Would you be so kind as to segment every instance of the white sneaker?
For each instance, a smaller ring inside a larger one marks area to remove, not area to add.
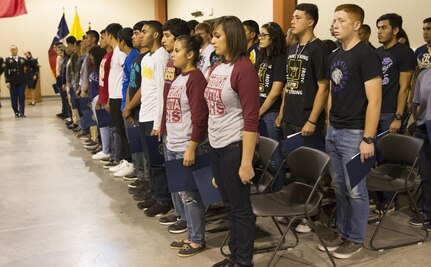
[[[296,226],[295,231],[299,233],[307,233],[311,232],[311,228],[308,225],[308,220],[304,218],[300,221],[302,222]]]
[[[110,166],[109,171],[114,173],[119,171],[120,170],[128,164],[127,160],[123,160],[125,159],[121,160],[119,164],[117,166],[111,167]]]
[[[93,155],[92,154],[92,159],[96,160],[100,160],[104,158],[111,156],[108,154],[103,153],[103,151],[101,151],[97,153]]]
[[[132,174],[134,172],[134,168],[132,163],[126,163],[128,164],[123,167],[123,168],[116,172],[114,174],[115,177],[123,177],[123,176]]]

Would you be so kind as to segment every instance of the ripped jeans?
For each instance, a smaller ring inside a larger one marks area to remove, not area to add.
[[[177,194],[181,197],[182,203],[184,207],[185,218],[187,222],[188,234],[187,239],[192,242],[202,245],[205,243],[205,208],[198,190],[196,189],[194,190],[177,192],[172,194]],[[179,159],[183,158],[184,152],[179,152],[171,151],[166,148],[165,153],[166,151],[165,158],[166,160],[170,160]],[[196,151],[196,155],[199,155],[198,151]]]

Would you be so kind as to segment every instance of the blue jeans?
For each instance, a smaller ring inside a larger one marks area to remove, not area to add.
[[[419,173],[421,177],[422,183],[422,211],[427,219],[431,219],[431,152],[430,141],[428,137],[426,129],[423,124],[423,126],[417,126],[415,136],[425,141],[419,155],[419,159],[418,163],[419,167]]]
[[[24,115],[25,109],[25,95],[26,83],[21,83],[23,84],[11,84],[10,87],[10,93],[11,105],[15,114],[20,113]]]
[[[179,195],[181,199],[184,212],[187,223],[188,233],[188,240],[201,245],[205,243],[205,208],[198,190],[191,190],[189,191],[184,191],[173,193],[171,194],[175,195]],[[166,148],[165,151],[165,159],[167,160],[182,159],[184,155],[184,152],[177,152],[171,151]],[[172,201],[175,203],[174,196]]]
[[[250,199],[250,184],[245,185],[242,183],[238,173],[241,164],[242,154],[242,142],[240,141],[231,144],[223,148],[210,148],[210,160],[213,173],[225,206],[228,213],[230,234],[229,247],[231,254],[230,259],[235,263],[246,266],[252,265],[255,230],[255,216],[252,209]]]
[[[275,112],[268,112],[261,117],[261,119],[265,124],[268,135],[267,137],[274,139],[280,143],[282,140],[282,128],[276,127],[275,122],[276,119],[279,113]],[[281,148],[282,147],[278,146],[274,153],[272,157],[271,165],[272,173],[275,174],[280,167],[282,160]],[[274,179],[272,186],[272,191],[275,192],[281,190],[284,184],[285,180],[285,174],[282,168],[279,173]]]
[[[330,125],[326,137],[326,151],[331,157],[329,169],[332,179],[332,186],[335,192],[337,200],[337,229],[342,238],[358,243],[364,243],[366,231],[368,217],[369,200],[365,177],[356,187],[351,188],[347,171],[345,165],[355,155],[359,152],[359,145],[362,140],[364,130],[350,129],[336,129]]]

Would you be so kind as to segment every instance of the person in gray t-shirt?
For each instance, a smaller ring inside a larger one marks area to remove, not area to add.
[[[423,218],[426,223],[425,227],[431,232],[431,208],[431,147],[429,137],[430,133],[427,129],[426,125],[431,123],[431,106],[428,104],[431,100],[431,68],[428,68],[420,73],[417,79],[412,104],[412,113],[416,123],[416,128],[415,137],[425,140],[421,149],[418,162],[419,166],[419,171],[422,181],[422,214]],[[413,225],[421,225],[421,219],[416,215],[410,219],[409,223]]]

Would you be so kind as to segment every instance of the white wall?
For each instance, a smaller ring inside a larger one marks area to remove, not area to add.
[[[273,17],[273,9],[272,0],[202,0],[198,1],[194,0],[168,0],[168,10],[167,12],[168,18],[181,18],[187,21],[193,19],[195,19],[200,22],[204,20],[212,19],[227,15],[232,15],[236,16],[241,20],[253,19],[260,25],[272,21]],[[200,11],[205,15],[200,17],[192,17],[191,12]],[[212,16],[208,15],[211,8],[213,12]]]
[[[377,39],[377,35],[375,23],[377,18],[386,13],[397,13],[403,17],[403,27],[407,33],[412,48],[416,48],[424,44],[422,36],[422,21],[426,18],[431,16],[429,5],[429,0],[416,0],[412,1],[400,0],[357,0],[355,1],[349,1],[362,7],[365,12],[365,18],[364,23],[370,25],[372,31],[370,39],[371,43],[376,47],[380,46]],[[331,39],[329,31],[330,25],[332,20],[335,7],[341,4],[349,2],[340,0],[298,0],[298,3],[303,3],[307,2],[316,4],[319,8],[319,21],[316,30],[316,35],[322,39]]]
[[[14,18],[4,18],[0,19],[0,34],[1,38],[0,47],[0,55],[5,58],[10,55],[10,45],[15,44],[20,49],[18,53],[22,56],[24,51],[28,50],[32,52],[33,56],[38,58],[41,69],[41,81],[42,95],[53,95],[51,84],[55,82],[48,61],[48,56],[47,52],[57,29],[64,7],[68,26],[71,27],[75,12],[75,6],[77,6],[80,19],[84,31],[88,30],[88,22],[91,21],[92,29],[99,31],[103,29],[111,22],[117,22],[123,25],[123,27],[132,27],[137,21],[147,19],[154,19],[154,0],[130,0],[123,2],[115,0],[27,0],[26,3],[28,14]],[[2,75],[1,81],[2,97],[8,96],[9,93],[4,84],[4,75]]]

